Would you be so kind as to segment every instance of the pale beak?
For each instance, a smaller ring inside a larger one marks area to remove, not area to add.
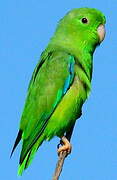
[[[100,43],[104,40],[105,36],[105,32],[106,34],[105,30],[105,26],[103,24],[99,25],[99,26],[97,30],[99,36],[100,42]]]

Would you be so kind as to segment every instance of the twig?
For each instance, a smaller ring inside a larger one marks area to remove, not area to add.
[[[67,154],[67,153],[65,150],[63,153],[62,151],[59,155],[58,162],[57,161],[55,172],[52,180],[58,180],[62,171],[63,166],[65,158],[66,158]]]

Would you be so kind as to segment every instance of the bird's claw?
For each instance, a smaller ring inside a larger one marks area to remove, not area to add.
[[[63,141],[61,139],[58,145],[57,144],[57,149],[61,148],[59,147],[63,145]]]
[[[57,146],[58,151],[57,149],[58,153],[59,156],[61,154],[59,153],[66,151],[67,153],[67,155],[71,153],[72,147],[70,143],[64,135],[61,140],[60,141],[60,142]],[[62,145],[61,147],[59,146]]]

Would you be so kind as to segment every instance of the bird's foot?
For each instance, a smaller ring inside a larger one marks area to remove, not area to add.
[[[63,136],[60,141],[60,144],[58,144],[58,150],[56,151],[58,151],[58,155],[62,152],[66,151],[67,153],[67,155],[71,153],[72,147],[72,146],[68,140],[65,136]],[[61,144],[63,146],[59,147]]]

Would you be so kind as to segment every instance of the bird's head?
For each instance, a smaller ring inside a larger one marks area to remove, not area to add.
[[[105,17],[99,10],[92,8],[80,8],[78,9],[74,9],[67,13],[60,21],[58,25],[54,36],[52,39],[54,41],[56,38],[58,44],[62,44],[63,46],[67,46],[75,48],[76,46],[82,48],[82,49],[84,48],[90,51],[91,51],[91,47],[93,52],[95,48],[95,47],[100,44],[103,40],[105,36],[105,26],[104,28],[105,22],[106,22]]]

